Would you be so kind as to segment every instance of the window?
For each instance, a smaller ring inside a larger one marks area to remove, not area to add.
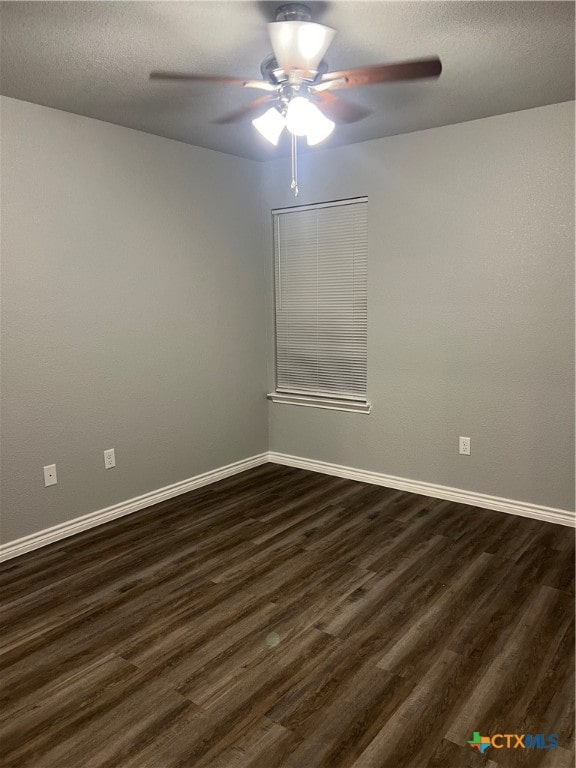
[[[273,211],[275,271],[276,369],[276,391],[268,396],[276,402],[367,412],[370,407],[367,401],[367,198],[355,199]]]

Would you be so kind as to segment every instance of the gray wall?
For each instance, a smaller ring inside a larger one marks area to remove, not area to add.
[[[2,376],[2,541],[8,541],[266,450],[264,270],[257,165],[252,162],[24,102],[2,98],[2,295],[3,303]],[[42,466],[56,462],[59,485],[44,489]],[[103,449],[116,448],[117,468],[104,471]]]
[[[269,404],[270,450],[565,509],[574,509],[574,103],[566,103],[329,150],[315,150],[302,159],[298,204],[369,195],[369,397],[374,407],[370,416],[277,404]],[[289,189],[289,161],[268,162],[264,170],[265,210],[295,204]],[[472,456],[458,456],[459,435],[471,436]]]
[[[270,404],[268,441],[266,418],[266,357],[268,353],[268,389],[273,388],[273,359],[270,208],[292,204],[287,158],[262,165],[12,99],[2,98],[2,541],[8,541],[268,449],[560,508],[573,509],[574,434],[573,391],[574,104],[557,105],[330,150],[316,150],[302,159],[300,203],[369,195],[369,393],[374,409],[369,416]],[[42,466],[58,464],[58,486],[43,488]],[[458,435],[472,437],[472,457],[457,455]],[[104,471],[102,451],[114,446],[118,467]]]

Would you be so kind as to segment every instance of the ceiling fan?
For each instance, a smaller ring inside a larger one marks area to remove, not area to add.
[[[293,138],[306,136],[308,145],[315,145],[327,138],[334,130],[335,122],[350,123],[358,121],[370,114],[369,110],[350,103],[336,96],[333,91],[354,87],[382,83],[436,77],[442,72],[442,64],[438,57],[387,64],[375,65],[330,72],[323,58],[336,33],[334,29],[311,21],[311,12],[308,6],[298,3],[289,3],[278,7],[275,22],[267,24],[273,51],[261,64],[262,81],[247,78],[167,72],[152,72],[149,78],[157,80],[222,83],[263,91],[264,94],[247,105],[218,119],[217,123],[231,123],[253,116],[252,124],[272,144],[276,145],[285,127]]]

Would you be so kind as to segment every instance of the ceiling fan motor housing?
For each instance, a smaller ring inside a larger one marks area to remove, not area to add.
[[[275,21],[311,21],[311,10],[307,5],[300,3],[287,3],[277,8]]]
[[[288,75],[278,64],[274,55],[275,54],[271,54],[262,61],[260,67],[260,71],[263,79],[274,84],[279,84],[288,80]],[[314,81],[323,74],[329,71],[329,67],[327,62],[324,58],[317,67],[314,77]]]

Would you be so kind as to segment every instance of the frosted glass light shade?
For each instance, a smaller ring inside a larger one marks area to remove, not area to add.
[[[295,97],[289,102],[286,118],[286,126],[289,131],[297,136],[307,136],[308,144],[312,146],[319,143],[329,136],[336,125],[330,120],[313,104],[307,99],[303,97]]]
[[[313,113],[315,107],[304,97],[297,96],[291,99],[286,114],[286,127],[291,133],[297,136],[303,136],[307,134],[309,126],[314,118]]]
[[[271,108],[262,115],[252,121],[253,126],[259,131],[261,135],[265,138],[272,144],[276,146],[286,123],[285,119],[276,108]]]
[[[335,123],[320,112],[320,118],[317,118],[309,128],[307,132],[307,143],[309,146],[313,146],[325,140],[333,131],[335,127]]]
[[[286,71],[293,69],[308,70],[317,70],[322,59],[336,33],[334,29],[313,22],[299,21],[281,21],[268,24],[268,27],[274,54],[279,67]]]

